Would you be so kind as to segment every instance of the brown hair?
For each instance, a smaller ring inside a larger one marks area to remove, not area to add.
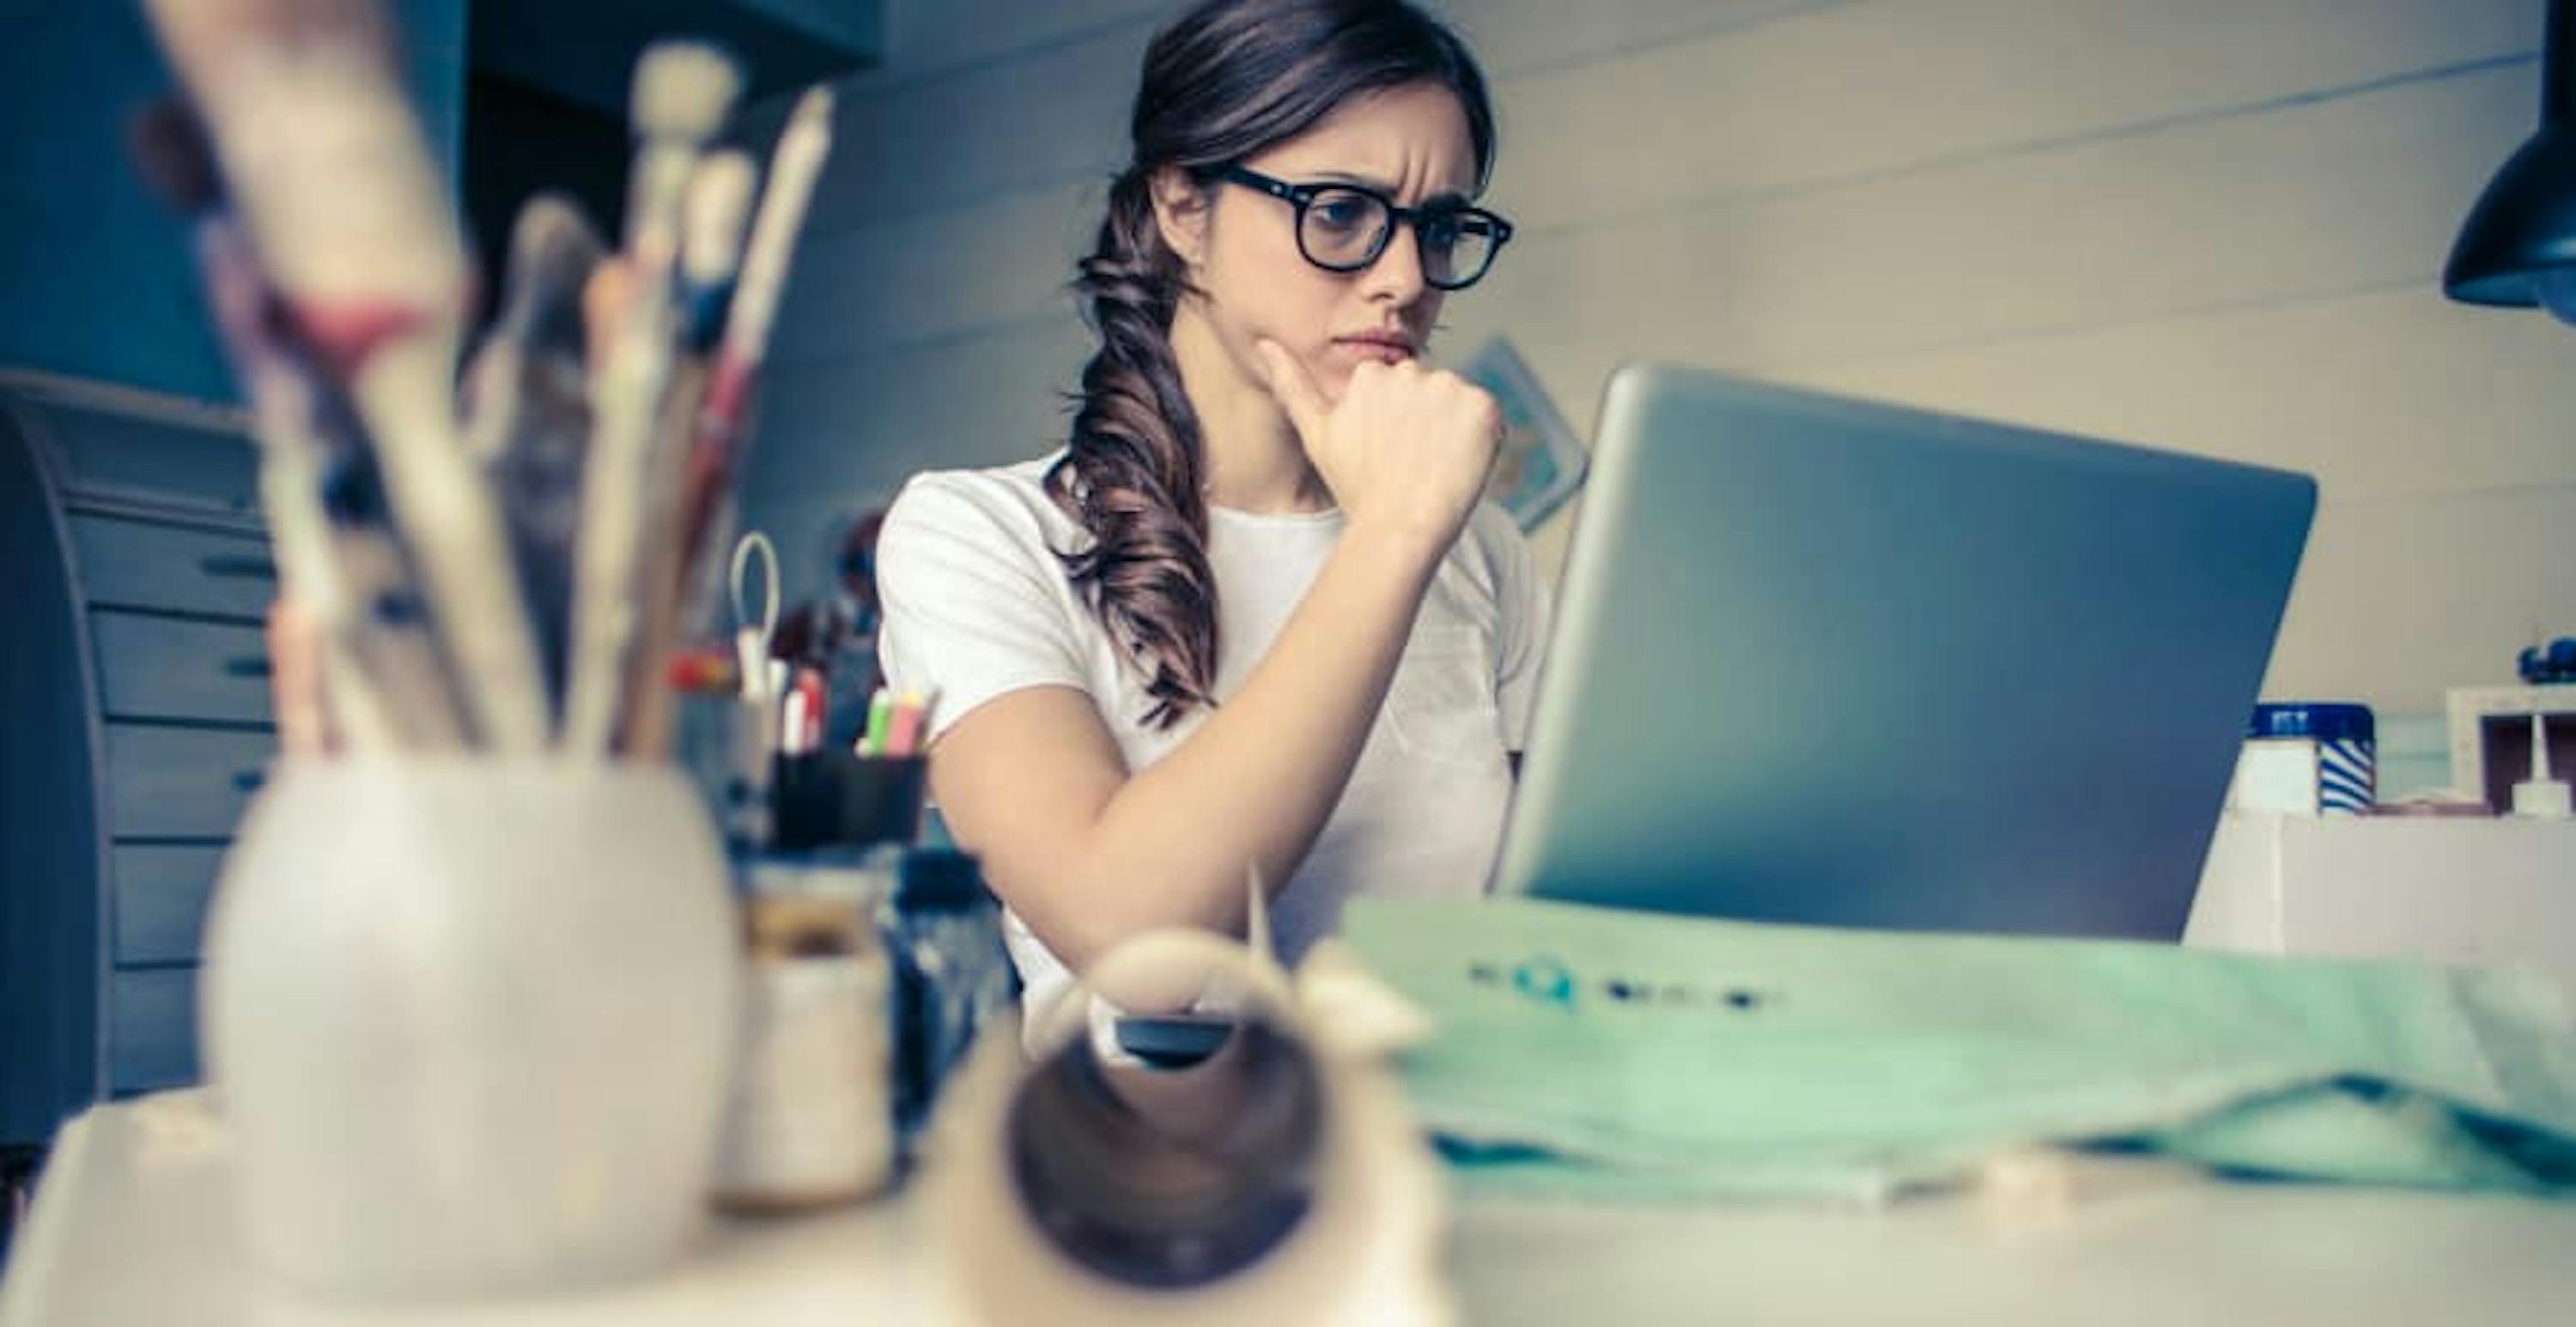
[[[1150,183],[1164,167],[1177,167],[1205,189],[1218,169],[1304,131],[1352,96],[1425,82],[1456,94],[1468,123],[1481,188],[1495,154],[1493,117],[1482,73],[1462,41],[1438,20],[1402,0],[1206,0],[1158,31],[1147,50],[1131,120],[1132,158],[1112,182],[1093,252],[1081,261],[1073,288],[1100,345],[1082,372],[1068,448],[1045,477],[1050,496],[1091,536],[1089,546],[1062,555],[1068,573],[1145,684],[1153,703],[1143,721],[1165,729],[1213,697],[1218,655],[1216,587],[1208,557],[1202,438],[1168,341],[1172,318],[1187,287],[1184,263],[1160,237]]]

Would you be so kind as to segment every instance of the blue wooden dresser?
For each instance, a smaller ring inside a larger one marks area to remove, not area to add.
[[[59,1122],[96,1100],[189,1083],[199,1077],[194,1003],[203,914],[223,850],[274,749],[261,622],[276,581],[256,507],[256,458],[238,411],[116,387],[0,370],[0,707],[0,1064],[0,1146],[42,1147]]]

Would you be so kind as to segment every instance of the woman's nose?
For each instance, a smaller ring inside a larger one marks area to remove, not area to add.
[[[1386,298],[1400,306],[1408,305],[1421,296],[1427,287],[1422,268],[1419,232],[1411,225],[1398,224],[1376,261],[1362,273],[1363,293],[1371,299]]]

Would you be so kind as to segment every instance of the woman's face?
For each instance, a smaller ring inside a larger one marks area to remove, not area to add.
[[[1204,211],[1165,215],[1165,235],[1194,264],[1193,279],[1207,297],[1197,305],[1243,378],[1256,383],[1266,380],[1254,342],[1262,337],[1275,341],[1301,359],[1328,398],[1337,400],[1353,369],[1365,360],[1394,361],[1423,353],[1444,295],[1425,283],[1413,227],[1400,224],[1376,261],[1357,272],[1334,272],[1315,266],[1302,255],[1297,238],[1297,209],[1289,202],[1240,184],[1211,184]],[[1476,185],[1476,161],[1464,114],[1453,92],[1434,84],[1414,84],[1352,99],[1305,133],[1243,160],[1243,167],[1291,184],[1356,183],[1376,190],[1405,207],[1470,198]]]

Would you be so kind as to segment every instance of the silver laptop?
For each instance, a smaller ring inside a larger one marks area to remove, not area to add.
[[[2305,476],[1778,388],[1697,370],[1630,365],[1608,387],[1518,796],[1497,869],[1497,892],[1755,920],[1906,929],[2179,938],[2314,511],[2315,483]]]

